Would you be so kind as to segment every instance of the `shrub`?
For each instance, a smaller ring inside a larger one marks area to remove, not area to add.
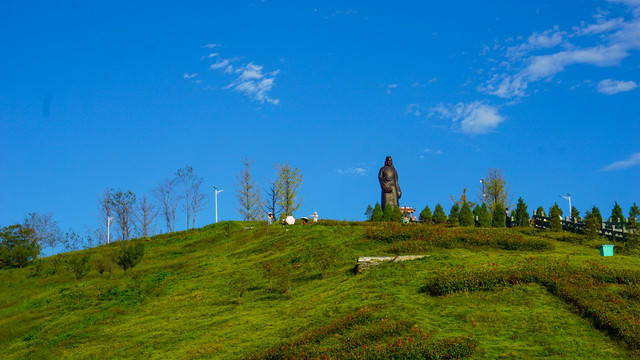
[[[91,268],[91,254],[87,253],[82,254],[78,254],[69,258],[67,262],[68,266],[75,276],[79,282],[83,277],[87,275]]]
[[[126,272],[127,269],[135,267],[141,260],[144,255],[144,244],[140,241],[130,241],[130,243],[122,246],[117,253],[115,259],[115,263],[118,265]]]
[[[101,275],[105,272],[109,272],[110,277],[111,276],[114,266],[114,264],[112,256],[107,256],[103,255],[102,257],[95,261],[94,265],[96,270]]]
[[[586,261],[580,266],[552,260],[541,261],[529,257],[526,262],[504,268],[494,264],[484,267],[471,269],[463,268],[448,269],[430,279],[420,290],[434,296],[438,296],[467,291],[487,291],[511,285],[537,283],[543,286],[552,294],[571,305],[574,311],[591,321],[595,327],[606,332],[614,339],[620,339],[630,348],[636,352],[640,350],[640,310],[622,298],[636,300],[639,294],[640,272],[635,270],[613,268],[593,262]],[[617,284],[622,290],[619,295],[609,284]]]

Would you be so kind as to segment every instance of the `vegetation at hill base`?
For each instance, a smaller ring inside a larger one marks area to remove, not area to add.
[[[614,359],[638,358],[640,347],[640,257],[615,241],[613,257],[601,257],[597,246],[613,242],[600,237],[522,227],[510,228],[461,227],[444,223],[353,222],[321,220],[316,223],[267,226],[265,222],[224,222],[196,229],[110,244],[38,259],[25,266],[6,267],[0,270],[0,344],[3,358],[130,359],[317,359],[563,358]],[[418,255],[428,255],[420,260],[384,263],[357,275],[353,272],[358,256]]]

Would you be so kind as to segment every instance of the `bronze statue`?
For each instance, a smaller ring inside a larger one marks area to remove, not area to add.
[[[388,204],[399,207],[399,200],[402,194],[398,182],[398,173],[393,165],[391,156],[387,156],[385,162],[385,166],[380,168],[378,177],[382,191],[381,202],[383,209],[386,204]]]

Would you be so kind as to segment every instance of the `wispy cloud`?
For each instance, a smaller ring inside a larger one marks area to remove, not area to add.
[[[391,94],[391,90],[397,88],[398,86],[398,84],[394,84],[396,83],[392,84],[391,84],[387,86],[387,91],[386,89],[387,94]]]
[[[453,127],[467,134],[485,134],[496,129],[498,125],[505,121],[505,117],[499,114],[499,109],[495,106],[484,104],[481,100],[468,103],[446,104],[441,103],[436,106],[431,108],[429,116],[437,116],[453,121]]]
[[[352,176],[364,176],[367,174],[367,170],[361,167],[351,167],[353,168],[343,169],[337,169],[336,171],[339,175]]]
[[[215,70],[228,67],[230,62],[228,60],[224,59],[220,60],[219,60],[215,63],[210,65],[209,69],[211,70]]]
[[[279,99],[270,96],[269,92],[273,89],[276,77],[279,73],[279,70],[269,72],[265,72],[262,65],[258,65],[252,62],[242,64],[238,58],[222,58],[219,53],[210,53],[200,59],[205,60],[211,60],[216,61],[207,66],[210,71],[218,71],[236,76],[236,78],[222,88],[225,89],[231,89],[261,103],[279,104]],[[210,49],[221,46],[219,44],[208,44],[201,47]],[[197,75],[197,73],[190,74],[185,72],[184,79],[191,79]],[[211,88],[209,84],[205,88]]]
[[[183,78],[186,79],[192,79],[196,77],[197,75],[197,73],[192,73],[190,74],[186,72],[183,74]]]
[[[633,81],[621,81],[609,79],[605,79],[598,83],[597,88],[598,92],[609,95],[613,95],[622,92],[630,91],[635,89],[639,86]]]
[[[595,23],[581,22],[579,26],[574,26],[571,32],[563,32],[557,26],[541,32],[535,32],[528,36],[527,40],[517,45],[505,47],[501,45],[485,46],[482,53],[487,54],[492,51],[503,52],[497,59],[492,57],[491,62],[500,66],[492,65],[492,69],[489,73],[489,78],[477,87],[478,91],[504,98],[525,97],[530,84],[543,80],[547,80],[562,72],[568,67],[579,64],[601,67],[610,67],[617,66],[635,50],[640,50],[640,0],[609,0],[627,5],[634,16],[630,19],[620,17],[605,19],[606,14],[601,12],[595,17]]]
[[[601,171],[608,171],[621,170],[640,165],[640,151],[639,153],[635,153],[631,155],[628,159],[623,160],[614,162],[604,167]]]
[[[233,89],[238,92],[242,93],[262,103],[267,102],[275,105],[279,104],[279,99],[272,98],[267,94],[272,88],[275,80],[275,76],[279,73],[279,70],[274,71],[267,74],[263,74],[263,66],[250,63],[242,67],[236,68],[235,72],[240,74],[237,79],[225,87]]]

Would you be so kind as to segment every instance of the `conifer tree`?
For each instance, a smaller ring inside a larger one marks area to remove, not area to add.
[[[371,220],[372,212],[373,212],[373,208],[369,203],[367,207],[367,208],[364,214],[365,215],[367,220]]]
[[[559,207],[557,203],[553,203],[555,204],[550,208],[549,213],[549,221],[552,232],[553,231],[557,232],[562,231],[562,221],[561,217],[562,215],[562,211]]]
[[[459,222],[460,226],[466,226],[464,227],[473,226],[474,222],[474,219],[469,202],[464,201],[462,205],[459,215]]]
[[[420,214],[420,222],[425,223],[430,223],[432,222],[432,218],[433,216],[431,211],[428,205],[422,210],[422,211]]]
[[[447,221],[447,217],[441,205],[438,203],[435,208],[433,216],[433,222],[436,224],[442,224],[446,222]]]
[[[516,226],[526,227],[530,226],[530,219],[529,214],[527,210],[527,206],[522,198],[523,197],[519,197],[515,212],[515,220]]]
[[[600,211],[598,207],[594,205],[591,211],[591,214],[595,217],[598,222],[599,225],[601,226],[603,219]]]
[[[481,205],[477,205],[473,208],[473,212],[472,210],[474,216],[479,217],[482,210],[482,209]]]
[[[450,211],[449,217],[447,222],[452,225],[458,225],[459,221],[459,213],[460,209],[458,204],[454,203],[451,208]]]
[[[630,208],[628,221],[630,226],[637,229],[640,213],[640,207],[634,202],[632,206]]]
[[[574,206],[572,206],[571,213],[571,219],[573,220],[580,221],[581,219],[579,210]]]
[[[612,207],[612,212],[610,217],[612,222],[624,222],[624,216],[623,211],[620,205],[616,201],[613,208]]]
[[[478,226],[483,228],[487,228],[491,227],[492,219],[491,215],[486,204],[487,203],[483,203],[480,209],[480,213],[478,222]]]
[[[384,205],[382,221],[391,221],[393,216],[393,205],[389,204]]]
[[[381,205],[378,203],[376,203],[371,216],[371,221],[378,222],[383,221],[383,211]]]
[[[497,228],[506,226],[505,221],[505,210],[501,203],[500,204],[499,202],[494,204],[494,206],[492,216],[491,226]]]
[[[589,239],[593,239],[600,235],[601,227],[601,222],[598,215],[593,213],[595,212],[587,210],[585,217],[585,226],[584,230],[586,234]],[[595,210],[597,208],[594,206]]]
[[[545,216],[546,218],[546,214],[543,207],[541,206],[540,205],[537,209],[535,214],[539,216]]]
[[[390,221],[395,222],[401,222],[403,217],[403,213],[402,212],[398,206],[392,206],[392,212]]]

